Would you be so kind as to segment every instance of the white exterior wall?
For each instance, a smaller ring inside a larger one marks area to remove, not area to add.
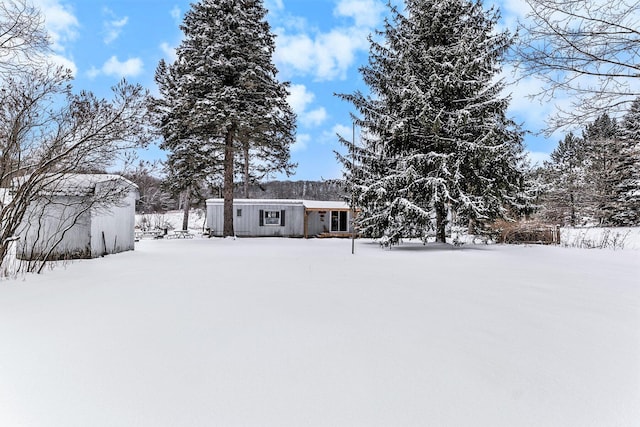
[[[248,200],[240,199],[234,201],[234,230],[237,237],[304,237],[304,207],[300,201],[276,200]],[[209,199],[207,203],[207,227],[211,229],[212,235],[219,237],[223,235],[223,201],[219,199]],[[260,226],[260,210],[265,211],[285,211],[285,225],[266,225]],[[238,216],[238,209],[242,209],[242,215]]]
[[[138,194],[134,191],[130,191],[122,202],[122,206],[114,206],[105,211],[104,209],[95,209],[92,213],[90,232],[91,240],[91,253],[93,257],[122,252],[130,250],[134,250],[135,216],[135,201]]]
[[[349,234],[352,230],[352,216],[350,211],[347,211],[348,231],[344,232],[339,232],[331,229],[331,208],[326,210],[320,211],[315,210],[308,212],[307,227],[309,237],[325,233],[342,233]]]
[[[112,206],[107,209],[87,208],[86,198],[92,195],[53,195],[31,204],[16,234],[20,237],[18,245],[18,257],[25,259],[36,259],[50,252],[48,259],[90,258],[134,249],[135,201],[138,196],[137,188],[123,179],[122,185],[132,186],[130,190],[118,206]],[[101,182],[96,182],[95,189],[100,191]],[[114,186],[112,180],[106,185]]]
[[[333,202],[289,200],[235,199],[233,212],[234,218],[234,230],[237,237],[305,237],[305,212],[308,207],[306,234],[309,238],[323,233],[350,233],[352,229],[351,220],[351,213],[344,202]],[[223,235],[223,199],[208,199],[207,204],[207,226],[211,231],[211,235],[219,237]],[[267,225],[260,226],[260,211],[285,211],[285,226]],[[341,232],[331,229],[331,211],[341,211],[347,213],[347,231]],[[238,216],[238,209],[242,209],[242,215]]]
[[[90,233],[90,212],[82,212],[81,206],[81,196],[54,196],[49,200],[31,203],[17,232],[20,238],[18,246],[18,257],[27,259],[39,257],[46,254],[53,248],[50,259],[63,258],[88,258],[91,252]]]

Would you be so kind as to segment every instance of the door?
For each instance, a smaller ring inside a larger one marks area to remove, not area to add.
[[[331,232],[348,232],[348,211],[331,211]]]

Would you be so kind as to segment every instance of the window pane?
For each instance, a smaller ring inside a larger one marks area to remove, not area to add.
[[[264,214],[264,224],[267,225],[280,225],[280,211],[265,211]]]
[[[331,231],[339,231],[339,212],[335,211],[331,211]]]
[[[348,231],[348,219],[347,221],[348,216],[346,211],[341,211],[340,214],[340,218],[339,231],[343,231],[344,232]]]

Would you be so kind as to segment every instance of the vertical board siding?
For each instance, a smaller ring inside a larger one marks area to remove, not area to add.
[[[88,258],[91,252],[90,231],[90,212],[82,212],[82,197],[67,196],[53,197],[49,200],[41,200],[30,204],[17,233],[20,237],[18,253],[18,257],[25,259],[38,259],[50,253],[50,259],[76,258]]]
[[[115,206],[111,207],[107,210],[97,209],[92,212],[91,227],[91,251],[93,257],[122,252],[134,249],[135,217],[135,193],[130,191],[126,197],[125,197],[121,206]]]
[[[135,205],[137,190],[132,189],[117,206],[98,209],[88,209],[85,196],[54,195],[31,203],[18,230],[19,239],[18,257],[25,259],[38,259],[49,253],[49,259],[66,259],[95,257],[134,249]],[[95,186],[101,186],[99,181]]]
[[[235,235],[239,237],[300,237],[304,236],[304,206],[301,204],[294,204],[260,203],[257,200],[255,204],[241,203],[234,204],[234,227]],[[223,215],[223,205],[219,202],[207,202],[207,225],[211,230],[213,235],[218,237],[222,236]],[[278,211],[280,214],[280,223],[285,225],[268,225],[264,224],[263,217],[265,211]],[[242,209],[242,216],[237,217],[237,209]]]

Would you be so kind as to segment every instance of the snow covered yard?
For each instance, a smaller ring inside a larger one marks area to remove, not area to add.
[[[640,251],[587,250],[547,247],[465,245],[461,248],[409,245],[387,251],[368,241],[358,241],[354,257],[346,240],[243,239],[139,241],[135,251],[71,264],[39,276],[0,282],[0,426],[501,426],[638,426],[640,415]]]

